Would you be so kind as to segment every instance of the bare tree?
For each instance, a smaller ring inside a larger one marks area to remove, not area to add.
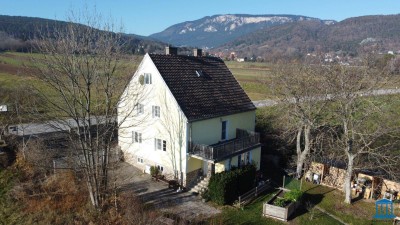
[[[181,156],[186,152],[184,148],[186,141],[186,128],[187,124],[185,116],[182,111],[181,111],[175,107],[170,107],[174,105],[168,97],[168,92],[161,98],[161,108],[167,113],[163,113],[161,117],[161,125],[162,123],[160,134],[166,131],[168,139],[171,143],[169,143],[168,154],[172,167],[174,171],[174,179],[180,179],[180,185],[183,186],[184,173],[183,166],[185,156]]]
[[[280,107],[282,111],[281,116],[282,125],[285,131],[283,136],[288,137],[290,142],[295,141],[296,145],[296,176],[301,179],[303,166],[307,157],[311,153],[312,146],[316,144],[317,136],[317,128],[324,125],[322,114],[326,108],[328,95],[326,89],[319,73],[321,67],[317,66],[299,65],[291,65],[279,66],[275,73],[273,85],[273,89],[282,103]]]
[[[378,169],[386,171],[390,173],[391,169],[398,166],[399,157],[394,154],[391,147],[394,143],[392,138],[393,128],[389,126],[390,116],[390,97],[374,96],[374,90],[382,88],[394,81],[388,72],[371,66],[370,59],[366,58],[362,66],[352,67],[339,65],[339,64],[326,67],[325,75],[326,83],[329,87],[329,91],[334,99],[334,103],[330,106],[335,118],[332,122],[336,122],[335,125],[341,128],[337,135],[336,146],[344,157],[346,161],[346,172],[344,185],[345,197],[345,202],[351,204],[351,179],[356,169]]]
[[[109,188],[109,177],[110,161],[116,139],[116,131],[129,115],[136,110],[135,103],[141,94],[139,90],[130,89],[129,93],[122,93],[129,81],[130,71],[125,70],[124,56],[121,50],[123,43],[119,31],[110,20],[104,21],[99,13],[86,11],[78,13],[71,12],[66,26],[56,26],[47,32],[41,32],[35,43],[36,50],[43,54],[39,57],[32,57],[39,71],[38,77],[46,86],[40,89],[44,99],[47,112],[46,117],[49,125],[66,134],[70,141],[73,152],[72,156],[77,166],[84,175],[90,199],[94,207],[101,208],[105,202]],[[124,118],[117,118],[118,106],[129,101],[133,106],[124,114]]]

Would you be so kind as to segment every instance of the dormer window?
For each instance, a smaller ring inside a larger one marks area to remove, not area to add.
[[[203,74],[202,70],[196,70],[196,74],[198,78],[199,77],[203,76]]]

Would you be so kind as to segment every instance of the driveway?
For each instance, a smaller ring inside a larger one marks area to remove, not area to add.
[[[190,220],[201,217],[202,218],[209,218],[216,214],[220,213],[220,210],[203,203],[200,198],[189,192],[185,192],[177,193],[174,189],[169,189],[167,184],[161,181],[157,182],[151,179],[150,175],[142,173],[140,170],[125,162],[121,162],[118,166],[115,171],[118,175],[116,179],[116,184],[120,189],[122,191],[132,191],[136,193],[144,203],[153,205],[158,209],[165,212],[170,212],[188,220]]]

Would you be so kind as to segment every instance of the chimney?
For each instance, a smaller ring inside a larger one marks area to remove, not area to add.
[[[196,57],[201,57],[202,55],[202,49],[194,49],[193,51],[193,55]]]
[[[166,50],[166,55],[177,55],[178,49],[175,47],[168,46],[164,49]]]

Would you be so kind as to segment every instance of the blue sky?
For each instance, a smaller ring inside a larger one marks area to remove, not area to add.
[[[217,14],[231,14],[235,13],[248,14],[290,14],[307,16],[325,19],[333,19],[339,21],[351,17],[366,15],[375,15],[400,14],[400,0],[332,0],[328,1],[320,0],[222,0],[197,0],[193,1],[187,0],[112,0],[57,0],[0,0],[0,15],[13,15],[39,17],[52,19],[65,20],[66,16],[68,10],[76,10],[81,8],[86,4],[91,8],[95,5],[98,11],[106,16],[110,16],[117,21],[121,21],[125,28],[125,33],[132,33],[142,35],[147,35],[161,31],[170,26],[177,23],[199,19],[205,16],[209,16]]]

